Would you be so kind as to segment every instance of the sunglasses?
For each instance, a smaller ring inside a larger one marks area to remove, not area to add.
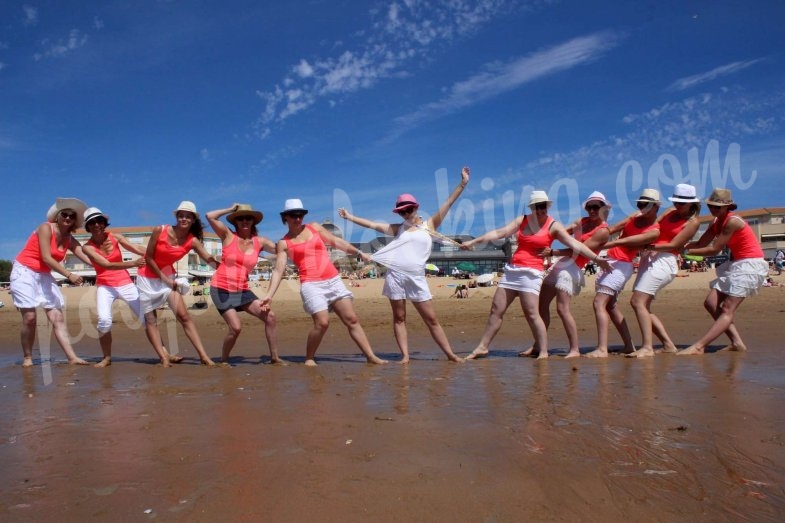
[[[707,204],[709,211],[717,211],[721,209],[723,207],[717,205]]]
[[[252,221],[255,219],[251,216],[246,215],[244,216],[239,216],[235,218],[235,221]]]
[[[294,219],[301,219],[306,215],[303,213],[288,213],[285,215]]]
[[[401,216],[410,214],[414,212],[415,211],[415,207],[410,207],[397,211],[397,214],[401,215]]]
[[[586,208],[587,211],[598,211],[604,206],[600,205],[587,205]]]
[[[91,227],[94,225],[101,225],[106,226],[108,222],[107,221],[106,219],[102,218],[95,218],[97,219],[90,220],[86,225],[86,227]]]
[[[637,202],[636,206],[639,210],[643,210],[647,209],[652,208],[656,205],[656,203],[652,201],[653,202],[639,201],[641,202]]]
[[[60,215],[63,219],[75,220],[77,216],[78,215],[74,212],[61,212]]]
[[[537,210],[547,210],[548,206],[547,203],[537,203],[534,205],[534,209]]]

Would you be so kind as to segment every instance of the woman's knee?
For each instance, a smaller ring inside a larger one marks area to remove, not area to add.
[[[99,317],[97,323],[97,331],[102,335],[107,333],[111,330],[113,321],[111,317]]]

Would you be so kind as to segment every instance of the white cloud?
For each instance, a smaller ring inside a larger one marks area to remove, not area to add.
[[[376,9],[371,11],[371,26],[354,34],[362,40],[355,49],[348,49],[341,44],[333,47],[343,49],[340,55],[326,58],[302,59],[290,68],[291,72],[270,90],[256,92],[266,106],[255,125],[260,136],[269,134],[271,126],[293,116],[325,98],[333,106],[335,98],[371,87],[383,79],[407,76],[408,72],[402,69],[407,64],[428,55],[437,44],[447,44],[456,39],[475,32],[489,21],[514,8],[526,7],[527,2],[512,0],[483,0],[476,2],[457,0],[435,3],[412,0],[394,2],[384,11]],[[539,0],[531,0],[531,5],[539,5]]]
[[[447,91],[447,95],[440,100],[423,105],[413,112],[396,118],[397,128],[389,139],[396,137],[415,126],[427,121],[435,119],[517,88],[525,84],[558,72],[566,70],[595,60],[617,44],[621,36],[608,32],[576,38],[559,45],[525,56],[504,64],[495,63],[487,65],[484,71],[454,84]]]
[[[38,15],[38,9],[32,6],[28,5],[23,5],[22,7],[24,14],[23,25],[27,27],[34,26],[38,23],[39,16]]]
[[[706,82],[712,81],[718,78],[736,73],[745,69],[763,60],[763,58],[760,58],[751,60],[734,62],[717,67],[707,72],[697,74],[682,78],[675,81],[667,88],[671,91],[679,91],[687,89]]]
[[[103,20],[96,16],[95,16],[93,20],[93,25],[94,29],[99,30],[103,29],[105,25]]]
[[[85,45],[88,39],[88,35],[80,32],[78,29],[72,29],[66,39],[62,39],[55,43],[53,43],[46,39],[41,42],[41,46],[45,48],[42,52],[35,53],[33,56],[36,61],[46,58],[60,58]]]
[[[210,161],[211,157],[209,149],[205,148],[201,148],[200,155],[203,161]]]

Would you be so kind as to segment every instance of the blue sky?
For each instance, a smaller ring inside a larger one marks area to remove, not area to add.
[[[7,219],[0,222],[0,258],[13,259],[56,196],[75,196],[108,212],[115,226],[172,223],[171,211],[183,198],[195,201],[201,213],[240,200],[266,212],[260,233],[277,240],[285,231],[277,216],[286,198],[302,197],[314,220],[330,218],[342,225],[336,206],[350,206],[356,215],[391,221],[394,197],[403,192],[415,193],[425,212],[432,211],[458,181],[461,165],[470,165],[474,178],[442,233],[479,233],[508,221],[524,208],[530,189],[546,189],[556,202],[553,211],[563,222],[578,217],[580,201],[595,188],[607,193],[619,218],[643,186],[657,186],[667,197],[676,181],[693,181],[705,197],[713,184],[731,187],[741,208],[785,205],[785,68],[783,64],[785,5],[779,1],[590,2],[532,0],[354,2],[350,1],[222,2],[141,1],[129,2],[3,2],[0,6],[0,175],[4,181]],[[354,241],[369,237],[356,228],[349,233]]]

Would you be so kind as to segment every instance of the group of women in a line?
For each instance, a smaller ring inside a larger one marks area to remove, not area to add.
[[[394,238],[372,257],[315,223],[303,222],[308,212],[300,199],[288,199],[279,215],[288,232],[276,243],[258,235],[257,228],[264,215],[247,204],[239,204],[206,213],[206,219],[223,243],[220,263],[203,246],[203,225],[194,203],[184,200],[174,211],[176,224],[156,226],[145,249],[108,230],[109,216],[75,198],[58,198],[14,262],[11,278],[11,296],[22,315],[21,342],[25,366],[31,366],[36,330],[36,308],[42,307],[70,364],[87,364],[72,349],[63,315],[64,299],[52,270],[78,286],[83,279],[61,265],[68,251],[95,268],[99,342],[104,357],[96,366],[111,364],[112,303],[118,299],[127,303],[136,320],[144,324],[146,336],[164,367],[182,361],[182,356],[164,346],[156,312],[167,303],[204,365],[213,365],[182,297],[189,285],[176,276],[173,264],[192,250],[216,269],[210,284],[211,298],[227,325],[221,358],[226,363],[242,329],[241,311],[262,320],[272,363],[282,363],[277,345],[277,319],[270,307],[290,259],[299,270],[303,308],[313,318],[306,342],[306,365],[316,365],[316,352],[328,328],[331,312],[335,312],[369,363],[386,363],[374,353],[355,311],[351,295],[330,258],[327,246],[387,266],[383,293],[391,302],[394,335],[404,363],[410,361],[405,306],[410,300],[438,346],[450,361],[464,361],[454,352],[436,314],[424,271],[435,238],[450,242],[436,230],[469,181],[470,169],[463,167],[460,182],[433,216],[425,220],[419,215],[419,203],[411,193],[398,196],[393,210],[403,222],[394,224],[357,217],[344,208],[338,210],[342,218]],[[535,344],[519,355],[548,356],[547,328],[550,322],[549,307],[554,298],[569,340],[568,358],[580,355],[577,328],[570,311],[570,300],[583,286],[582,268],[590,259],[601,267],[594,304],[598,333],[598,346],[586,356],[607,357],[609,320],[620,332],[626,353],[636,356],[653,356],[653,335],[662,340],[664,351],[675,352],[677,348],[650,307],[655,295],[677,275],[676,255],[681,251],[708,256],[728,247],[734,260],[720,267],[704,305],[716,321],[706,335],[681,354],[698,353],[725,331],[734,350],[746,349],[733,322],[733,314],[745,297],[755,293],[769,272],[759,245],[748,225],[736,215],[729,190],[716,189],[706,201],[716,220],[698,242],[689,242],[697,231],[700,202],[692,186],[679,184],[670,199],[675,206],[658,218],[659,192],[646,188],[637,201],[639,211],[611,227],[605,222],[611,205],[601,193],[593,192],[583,204],[588,215],[565,227],[547,215],[552,202],[543,191],[533,191],[528,205],[533,212],[461,245],[463,249],[516,235],[518,245],[496,289],[483,337],[468,359],[485,356],[509,306],[519,298]],[[633,260],[642,251],[642,259],[631,302],[642,332],[642,346],[636,351],[628,326],[617,305],[618,296],[633,272]],[[262,251],[277,254],[268,292],[260,299],[249,289],[248,278]],[[72,235],[82,224],[91,236],[83,246]],[[553,256],[561,257],[546,274],[544,259]],[[123,261],[121,247],[140,258]],[[136,285],[126,269],[138,267]],[[556,251],[551,246],[556,239],[567,247]],[[606,260],[597,255],[602,248],[609,249]]]

